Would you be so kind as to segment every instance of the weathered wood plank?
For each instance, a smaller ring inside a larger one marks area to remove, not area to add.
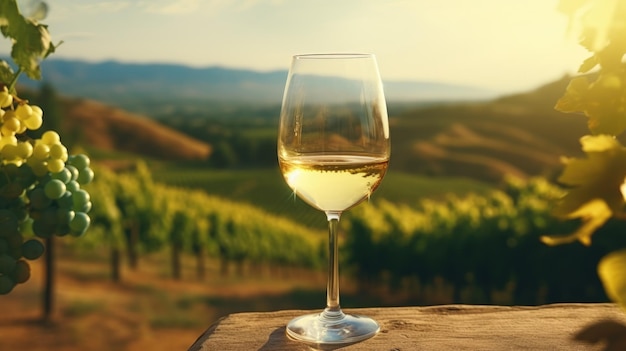
[[[374,318],[381,324],[381,332],[373,338],[353,345],[342,347],[341,351],[358,350],[394,351],[417,350],[584,350],[626,350],[626,313],[613,304],[556,304],[533,307],[516,306],[512,307],[500,306],[450,305],[419,307],[345,309],[346,313],[363,314]],[[295,311],[291,310],[265,313],[239,313],[226,316],[207,329],[187,351],[242,351],[257,350],[288,351],[311,350],[310,347],[291,340],[285,336],[285,325],[291,318],[312,311]],[[594,344],[576,339],[585,338],[600,341]],[[613,349],[609,349],[603,339],[608,340]],[[324,350],[337,349],[330,347],[319,347]]]

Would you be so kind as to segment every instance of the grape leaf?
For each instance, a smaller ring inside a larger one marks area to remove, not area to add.
[[[558,100],[554,108],[559,111],[567,113],[582,112],[585,108],[585,97],[589,89],[589,80],[585,77],[576,77],[570,81],[563,96]]]
[[[553,216],[564,219],[580,219],[584,222],[579,229],[573,233],[565,236],[553,235],[541,237],[543,242],[553,245],[577,240],[586,245],[590,245],[592,234],[616,213],[621,213],[624,203],[624,198],[620,190],[626,177],[626,149],[613,137],[609,135],[598,135],[596,136],[584,136],[581,140],[582,148],[588,158],[570,158],[564,159],[565,167],[558,181],[563,184],[572,187],[566,195],[558,202],[553,210]]]
[[[622,308],[626,310],[626,249],[622,249],[611,253],[602,258],[598,266],[598,273],[608,297],[613,301],[619,304]]]
[[[15,0],[0,1],[0,27],[2,28],[2,32],[5,37],[7,37],[6,31],[9,31],[10,23],[14,21],[19,20],[19,11]]]
[[[24,73],[31,78],[37,80],[41,79],[41,71],[39,65],[39,61],[55,51],[55,46],[51,43],[51,39],[46,25],[40,24],[33,20],[25,17],[20,13],[17,4],[15,0],[4,0],[0,2],[0,31],[4,37],[12,39],[13,43],[11,54],[13,60]]]
[[[626,128],[626,101],[624,97],[626,94],[626,75],[622,72],[610,72],[600,74],[596,80],[589,87],[586,98],[584,99],[585,107],[584,113],[589,117],[588,125],[593,134],[603,134],[620,135]]]
[[[626,74],[623,72],[615,72],[611,73],[602,73],[594,82],[589,82],[588,77],[583,76],[572,79],[569,84],[564,94],[557,102],[555,106],[556,110],[567,113],[582,113],[588,117],[588,126],[590,131],[594,134],[606,134],[617,135],[626,130],[626,99],[623,98],[626,94]]]
[[[548,245],[559,245],[578,241],[587,246],[591,245],[591,238],[597,229],[599,229],[612,215],[611,210],[603,200],[595,198],[584,203],[574,211],[562,217],[568,219],[573,219],[578,218],[582,219],[582,224],[575,232],[565,235],[545,235],[541,237],[541,241]]]
[[[588,72],[599,64],[598,58],[594,55],[590,57],[584,60],[584,61],[581,65],[578,70],[579,73],[586,73]]]
[[[11,55],[17,65],[31,78],[37,80],[41,80],[41,73],[39,65],[40,59],[44,58],[50,53],[54,51],[54,47],[50,42],[50,36],[47,30],[46,26],[27,21],[27,25],[23,26],[23,32],[20,37],[22,40],[14,42],[11,53]]]

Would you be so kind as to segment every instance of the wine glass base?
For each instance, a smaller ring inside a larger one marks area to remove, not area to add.
[[[335,345],[346,344],[350,344],[365,340],[374,336],[379,332],[380,327],[376,321],[368,317],[356,315],[351,315],[343,314],[340,310],[335,318],[328,318],[325,310],[325,312],[300,316],[293,319],[289,322],[286,328],[286,333],[291,339],[305,343],[319,345],[330,344]]]

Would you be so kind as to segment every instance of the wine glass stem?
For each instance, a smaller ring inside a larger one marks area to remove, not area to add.
[[[339,272],[338,249],[338,225],[341,213],[339,212],[326,212],[327,219],[329,224],[329,259],[328,272],[327,295],[327,306],[325,311],[325,314],[335,315],[335,318],[342,314],[341,311],[339,301]]]

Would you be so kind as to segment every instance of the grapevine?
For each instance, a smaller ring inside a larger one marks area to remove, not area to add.
[[[30,137],[28,132],[38,130],[42,127],[44,113],[42,109],[19,96],[16,89],[16,84],[22,72],[32,79],[41,79],[39,62],[55,51],[46,26],[21,14],[15,0],[4,0],[0,5],[0,30],[4,37],[12,41],[11,57],[18,70],[14,71],[7,61],[0,60],[0,294],[9,294],[17,284],[26,282],[30,276],[30,267],[27,261],[39,258],[45,250],[42,240],[54,236],[82,236],[90,225],[89,212],[92,206],[89,193],[80,187],[91,182],[94,176],[88,157],[84,154],[70,155],[56,131],[46,130],[39,139]]]
[[[582,224],[573,233],[566,235],[546,235],[542,239],[546,244],[555,245],[577,241],[588,246],[592,244],[592,236],[613,218],[626,220],[626,147],[622,145],[618,137],[626,131],[626,65],[623,60],[626,53],[626,3],[622,1],[576,0],[560,0],[559,10],[569,16],[571,23],[579,23],[579,43],[592,54],[580,65],[578,75],[571,80],[563,96],[557,101],[555,109],[562,112],[580,114],[587,118],[590,135],[583,136],[580,140],[586,158],[564,158],[565,167],[558,181],[569,188],[567,194],[558,202],[553,214],[561,219],[579,219]],[[612,252],[600,261],[597,270],[609,297],[626,309],[626,248]]]

